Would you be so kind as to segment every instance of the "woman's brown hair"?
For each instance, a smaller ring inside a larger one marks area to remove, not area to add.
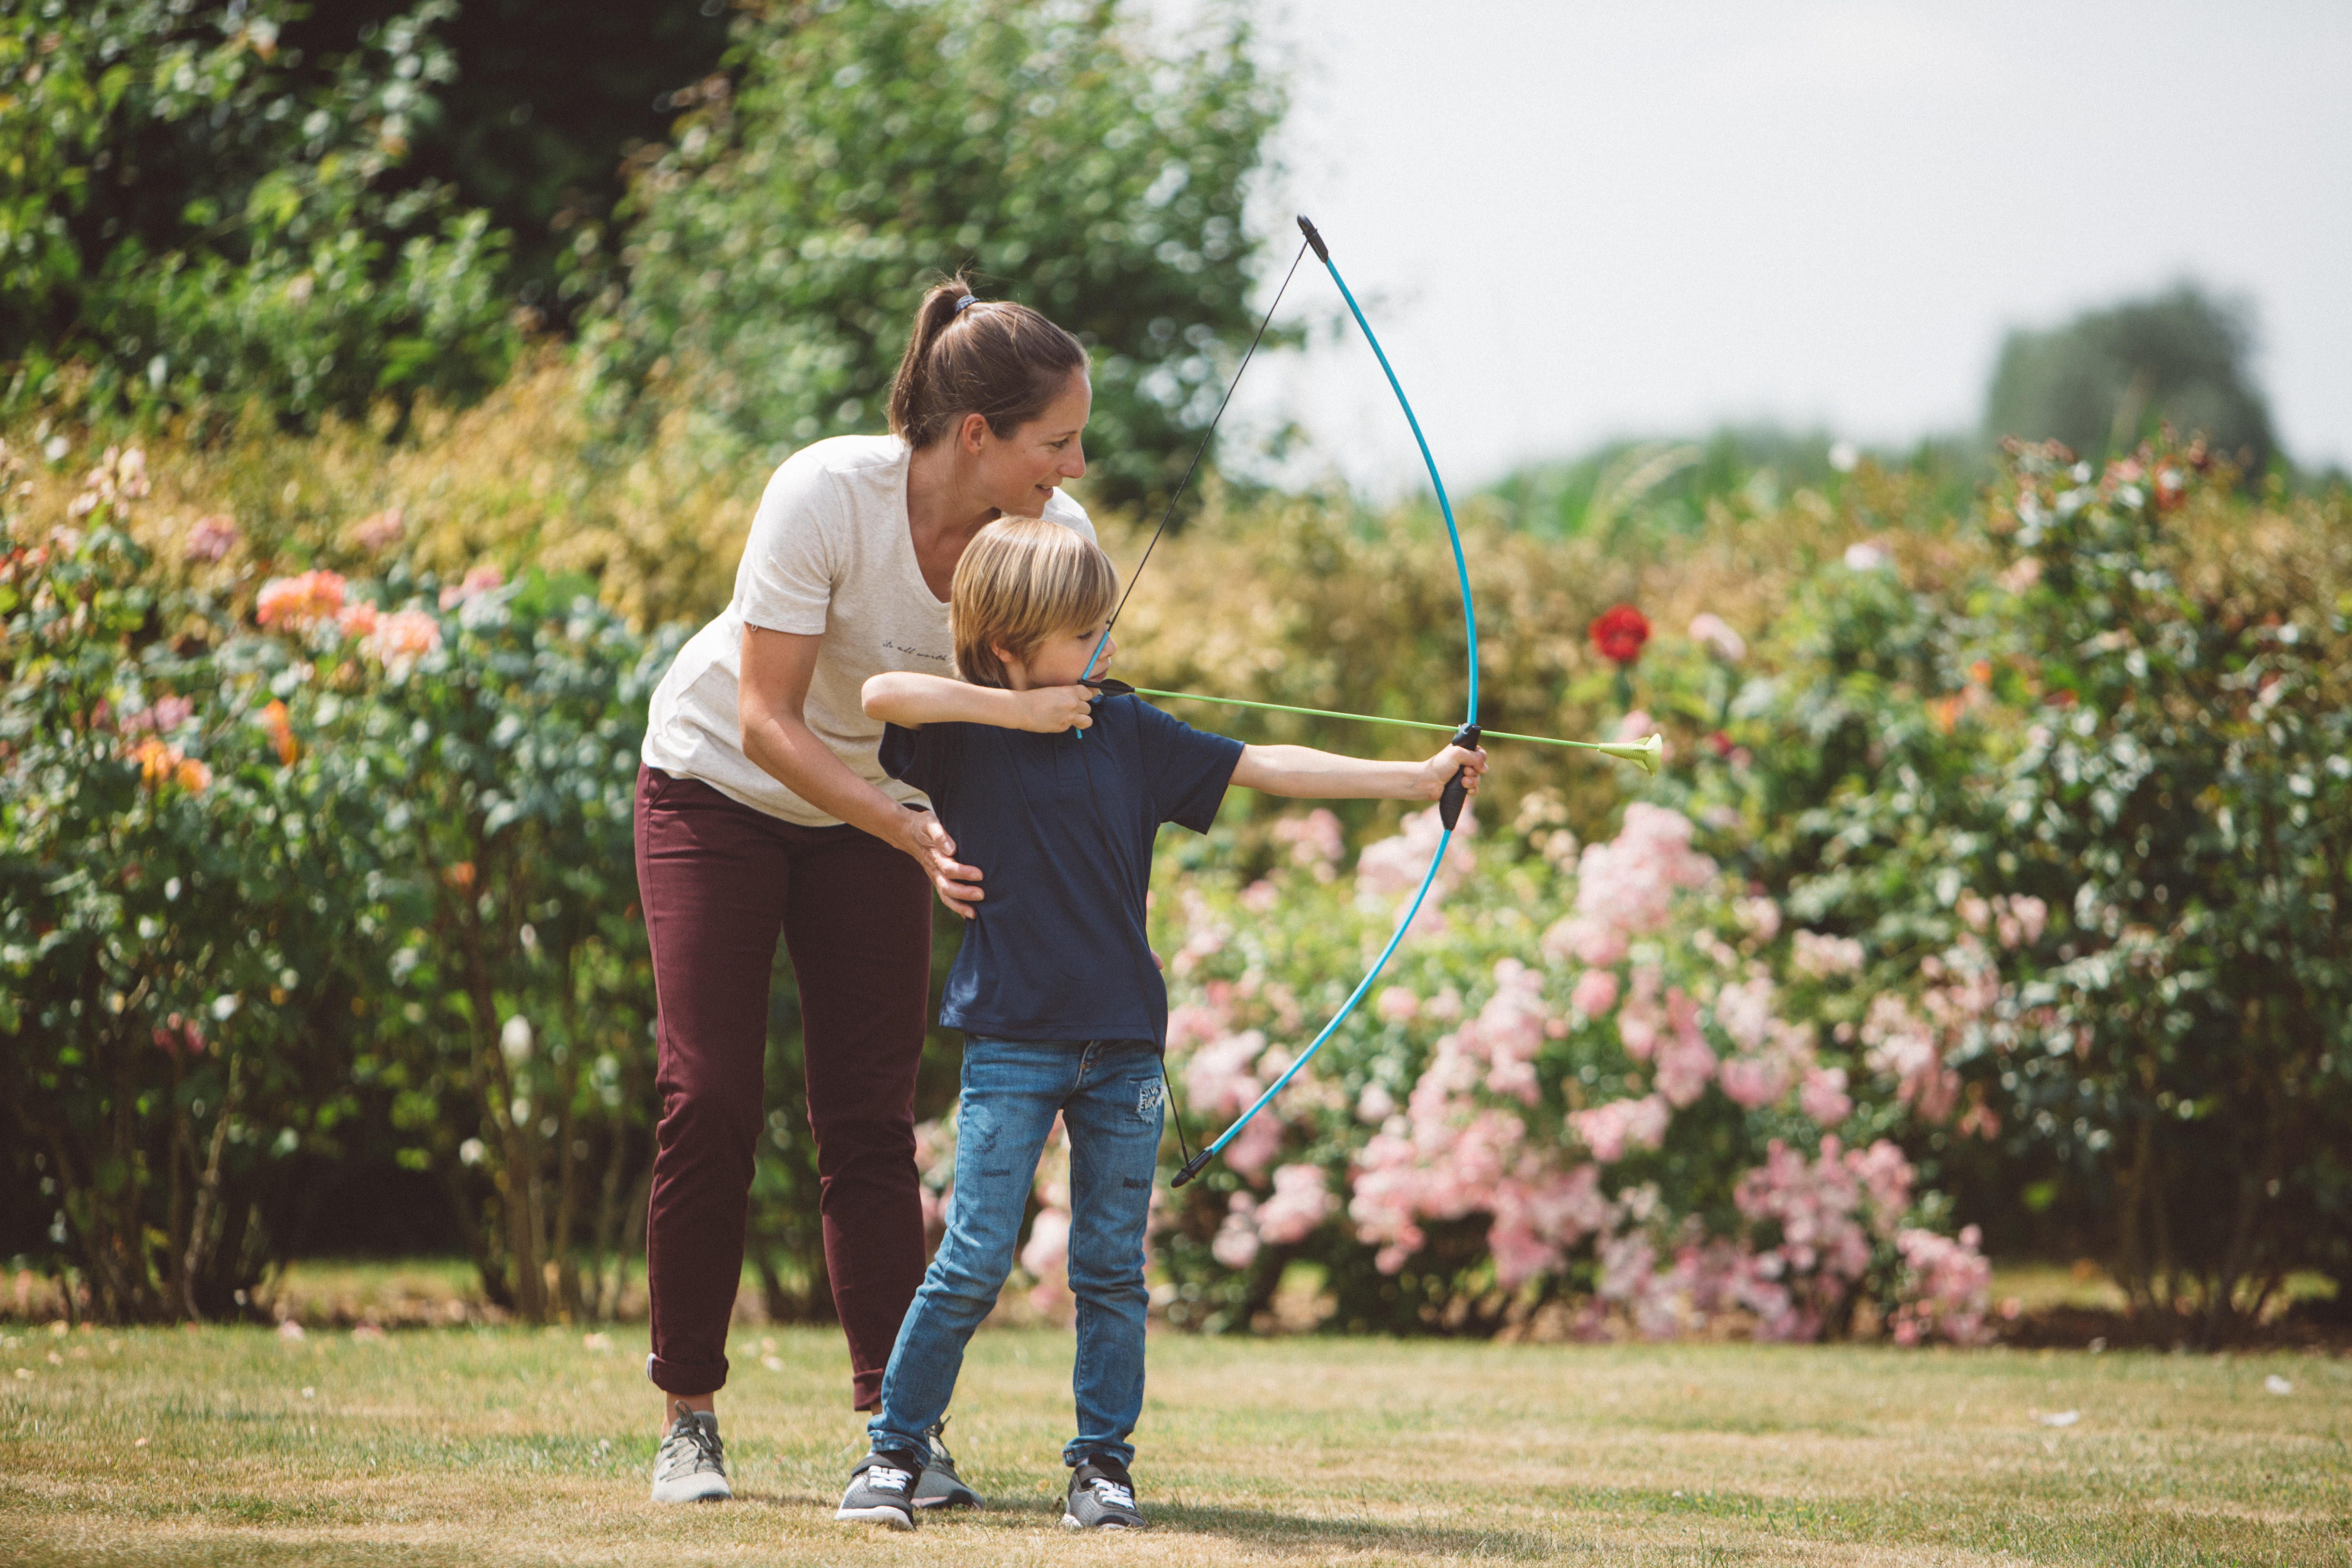
[[[1087,367],[1086,351],[1072,335],[1026,306],[1009,301],[980,300],[962,306],[972,291],[960,274],[929,289],[917,312],[912,332],[891,391],[888,408],[890,428],[918,449],[944,437],[964,415],[979,413],[1000,438],[1035,417],[1062,392],[1071,373]]]

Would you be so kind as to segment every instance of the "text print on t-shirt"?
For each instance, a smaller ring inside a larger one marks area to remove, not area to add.
[[[908,655],[915,658],[944,664],[951,662],[950,655],[924,650],[905,646],[886,638],[881,646],[887,651]]]

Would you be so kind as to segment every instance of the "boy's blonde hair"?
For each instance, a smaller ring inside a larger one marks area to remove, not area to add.
[[[1076,531],[1044,519],[1005,518],[984,526],[965,549],[951,581],[950,629],[957,671],[970,683],[1001,688],[1008,683],[1003,663],[993,648],[1000,644],[1024,664],[1050,636],[1089,626],[1110,611],[1117,590],[1116,570],[1103,551]]]

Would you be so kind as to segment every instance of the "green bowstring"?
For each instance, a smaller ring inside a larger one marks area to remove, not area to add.
[[[1451,732],[1456,726],[1440,723],[1151,689],[1133,688],[1138,695],[1202,702],[1251,709]],[[1660,738],[1654,735],[1641,742],[1591,742],[1483,730],[1482,737],[1592,750],[1643,764],[1646,770],[1654,773]]]

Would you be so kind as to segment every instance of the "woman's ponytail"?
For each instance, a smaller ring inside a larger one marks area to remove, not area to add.
[[[919,306],[888,402],[890,428],[917,448],[931,446],[970,413],[981,413],[992,431],[1003,437],[1041,413],[1064,389],[1071,374],[1087,366],[1086,352],[1074,337],[1034,310],[1013,302],[976,300],[965,279],[958,274],[930,288]]]

